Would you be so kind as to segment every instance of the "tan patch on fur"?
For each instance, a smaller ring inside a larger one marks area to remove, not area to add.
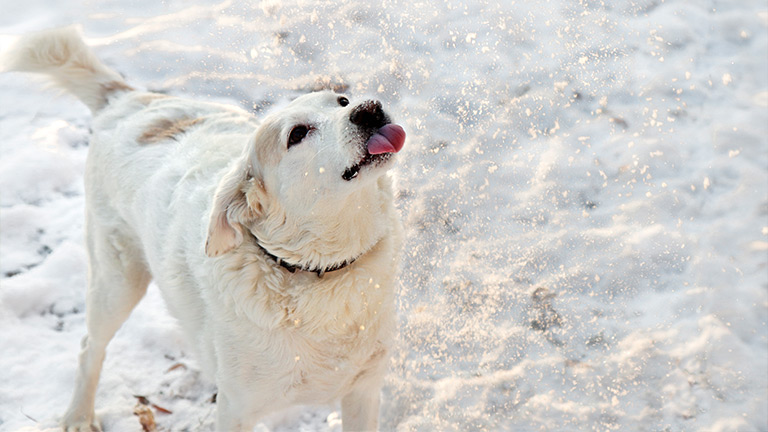
[[[245,195],[248,206],[250,210],[250,218],[254,219],[264,211],[263,204],[267,198],[267,194],[262,181],[251,178],[248,182],[245,191]]]
[[[184,133],[193,126],[203,121],[201,118],[181,118],[177,119],[160,119],[149,127],[139,136],[138,141],[141,144],[151,144],[158,143],[173,139],[177,135]]]
[[[100,92],[101,99],[100,104],[98,108],[102,108],[107,105],[109,100],[109,96],[113,93],[120,91],[132,91],[136,89],[127,84],[123,82],[119,81],[111,81],[104,83],[100,84],[101,94]],[[84,63],[81,67],[85,69],[93,69],[88,67]]]
[[[123,82],[115,81],[111,81],[106,83],[100,84],[103,93],[108,94],[117,91],[133,91],[134,88],[127,84]]]
[[[156,100],[161,99],[168,98],[169,96],[163,94],[157,93],[145,93],[135,97],[135,100],[140,103],[147,105]]]

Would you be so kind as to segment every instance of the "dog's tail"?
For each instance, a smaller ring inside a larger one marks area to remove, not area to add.
[[[120,92],[133,90],[118,73],[102,64],[84,42],[78,30],[73,27],[43,31],[21,37],[0,60],[0,70],[40,73],[50,76],[57,85],[77,97],[95,113],[108,103],[109,97]]]

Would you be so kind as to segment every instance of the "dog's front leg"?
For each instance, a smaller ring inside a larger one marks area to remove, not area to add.
[[[359,387],[342,398],[342,426],[344,432],[373,431],[377,430],[380,398],[380,389],[378,385],[372,385],[368,387]]]
[[[233,398],[229,396],[227,392],[220,387],[216,398],[217,410],[216,431],[239,432],[249,432],[253,430],[256,422],[253,415],[251,415],[246,411],[243,398]]]
[[[220,388],[216,398],[217,411],[216,430],[223,431],[240,431],[244,430],[236,405],[225,392]]]

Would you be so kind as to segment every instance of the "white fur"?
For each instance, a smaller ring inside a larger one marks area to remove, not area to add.
[[[364,139],[348,117],[355,104],[340,107],[337,94],[323,92],[305,95],[260,122],[250,114],[237,108],[132,90],[116,73],[99,63],[74,31],[68,28],[22,38],[6,59],[7,69],[46,73],[94,110],[93,131],[86,169],[86,239],[90,262],[87,307],[88,335],[83,339],[78,378],[72,403],[62,422],[67,431],[87,431],[99,427],[94,415],[94,397],[106,346],[145,291],[150,279],[156,280],[172,313],[178,318],[204,368],[218,384],[217,430],[250,430],[261,416],[296,403],[324,403],[341,398],[344,430],[371,430],[377,427],[379,392],[394,326],[393,282],[401,236],[386,165],[365,168],[355,180],[345,182],[340,175],[360,158]],[[351,266],[319,276],[309,271],[288,272],[258,248],[254,234],[270,252],[296,265],[322,268],[357,257]],[[303,142],[287,150],[287,137],[295,124],[308,124],[314,128]],[[167,137],[160,132],[173,121],[183,126]]]

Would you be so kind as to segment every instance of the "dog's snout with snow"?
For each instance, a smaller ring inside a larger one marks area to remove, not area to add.
[[[367,100],[354,108],[350,114],[350,122],[363,128],[379,128],[390,122],[383,109],[381,102],[372,100]]]
[[[391,122],[390,116],[384,110],[380,101],[373,100],[367,100],[355,106],[349,114],[349,121],[358,128],[357,134],[363,138],[359,143],[360,147],[360,157],[356,163],[346,169],[341,176],[344,181],[351,181],[357,178],[361,170],[366,167],[378,167],[385,166],[392,156],[403,148],[406,134],[402,127]]]

